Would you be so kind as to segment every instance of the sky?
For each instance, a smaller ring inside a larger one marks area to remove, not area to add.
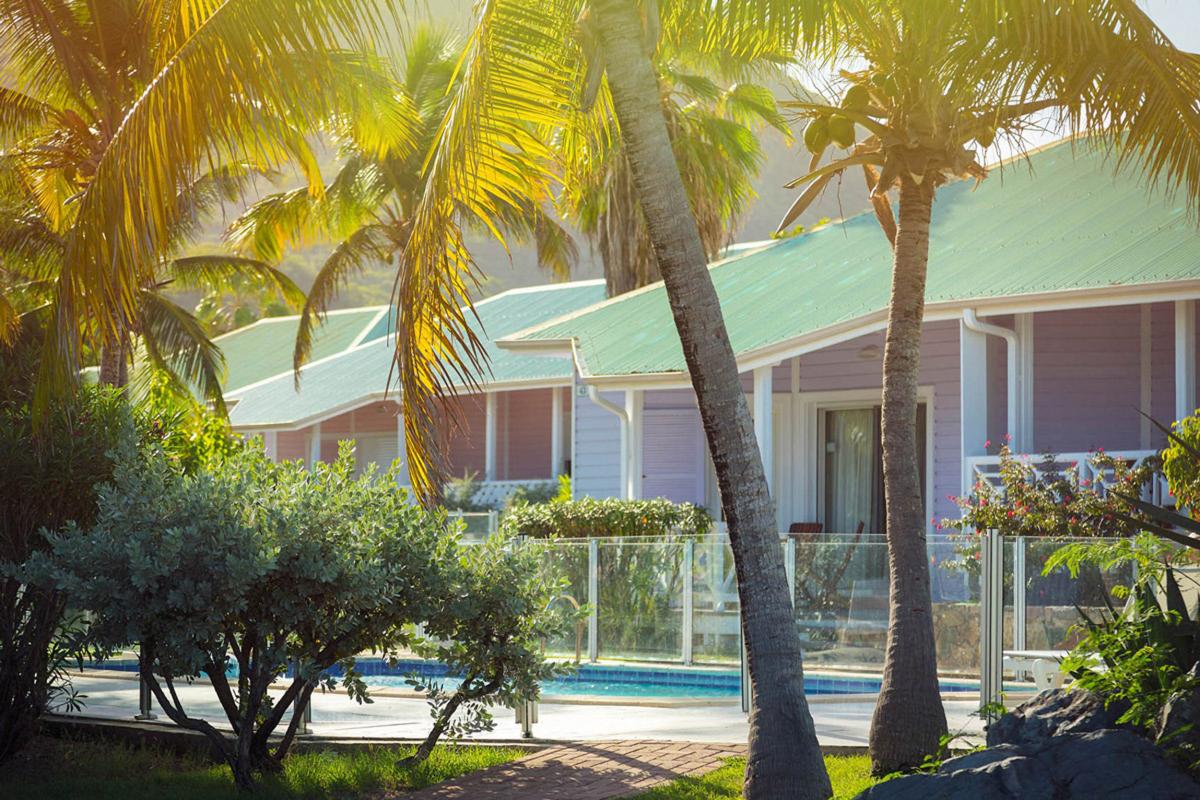
[[[1193,52],[1200,52],[1200,0],[1140,0],[1140,5],[1164,31],[1177,47]]]

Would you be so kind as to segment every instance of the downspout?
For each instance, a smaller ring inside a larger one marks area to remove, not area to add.
[[[1004,327],[980,321],[973,308],[963,308],[962,319],[967,328],[976,332],[1004,338],[1007,344],[1007,397],[1006,410],[1008,434],[1012,437],[1014,442],[1018,441],[1018,383],[1019,371],[1017,366],[1018,350],[1018,338],[1016,332]]]
[[[616,404],[602,397],[594,385],[588,383],[587,390],[589,399],[597,406],[617,416],[620,422],[622,447],[621,448],[621,491],[628,500],[630,485],[630,418],[624,406]]]

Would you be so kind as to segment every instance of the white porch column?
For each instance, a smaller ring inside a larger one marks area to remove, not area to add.
[[[962,460],[962,473],[960,494],[967,495],[974,483],[974,476],[967,462],[968,457],[986,455],[985,443],[988,439],[988,418],[987,351],[988,335],[984,332],[972,329],[964,322],[960,322],[960,441]]]
[[[1174,344],[1175,362],[1175,419],[1182,419],[1194,413],[1196,409],[1196,328],[1195,305],[1193,300],[1175,301],[1175,340]]]
[[[753,414],[755,434],[761,454],[765,476],[772,495],[775,495],[773,477],[773,397],[772,366],[755,369],[753,373]]]
[[[628,420],[625,453],[627,461],[625,495],[627,499],[640,499],[642,495],[642,473],[643,411],[644,395],[643,390],[625,390],[625,410]]]
[[[551,427],[550,446],[550,477],[555,479],[560,473],[563,466],[563,391],[561,387],[552,387],[551,392],[551,418],[550,423]]]
[[[399,485],[409,485],[409,477],[406,447],[406,435],[403,415],[398,413],[396,417],[397,457],[402,463],[397,475],[397,481]]]
[[[321,461],[321,423],[318,422],[312,426],[312,430],[310,442],[309,464],[310,468]]]
[[[1034,363],[1034,332],[1033,315],[1029,313],[1014,315],[1014,325],[1018,341],[1016,398],[1009,401],[1016,404],[1016,429],[1008,432],[1012,437],[1011,448],[1016,453],[1031,453],[1035,450],[1033,403],[1034,389],[1033,385]]]
[[[277,432],[273,430],[267,430],[262,433],[265,454],[267,458],[274,462],[278,460],[278,441]]]
[[[486,392],[485,397],[485,481],[496,481],[497,424],[497,398],[495,392]]]

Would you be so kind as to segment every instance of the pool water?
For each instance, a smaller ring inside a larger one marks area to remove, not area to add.
[[[542,696],[583,696],[686,699],[737,699],[740,695],[739,672],[735,669],[713,669],[681,667],[649,667],[602,664],[583,664],[574,673],[543,683]],[[445,666],[437,662],[414,659],[389,664],[384,658],[359,658],[357,665],[368,685],[381,688],[410,688],[409,677],[438,682],[449,689],[455,685],[457,679],[448,675]],[[882,685],[879,677],[807,673],[805,677],[805,692],[810,695],[876,694]],[[978,692],[978,684],[969,681],[942,680],[942,692]],[[97,666],[102,669],[136,671],[136,660],[113,660]]]

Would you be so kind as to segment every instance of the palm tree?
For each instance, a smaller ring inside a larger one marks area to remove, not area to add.
[[[233,162],[265,171],[294,159],[304,168],[312,193],[324,190],[306,134],[329,119],[353,120],[369,146],[380,152],[413,147],[411,114],[369,52],[395,18],[398,0],[191,0],[171,3],[155,0],[0,0],[0,49],[5,59],[5,82],[0,91],[0,152],[26,176],[41,209],[62,241],[61,269],[53,279],[52,316],[38,395],[40,405],[75,378],[84,335],[93,335],[108,351],[123,349],[139,316],[144,291],[155,284],[189,203],[176,202],[200,177]]]
[[[461,310],[476,274],[461,226],[480,219],[497,230],[508,209],[551,201],[561,170],[562,138],[600,135],[579,126],[608,124],[607,113],[580,114],[581,99],[590,80],[606,80],[622,148],[679,331],[718,478],[738,574],[743,630],[753,691],[746,797],[825,799],[832,793],[803,691],[802,652],[793,617],[772,505],[736,363],[707,266],[707,256],[670,141],[652,54],[659,42],[677,42],[705,28],[720,5],[705,0],[672,6],[659,29],[655,3],[636,4],[634,0],[595,0],[588,4],[598,36],[591,66],[583,54],[578,26],[583,0],[493,0],[481,3],[443,123],[426,161],[425,191],[413,217],[398,288],[396,356],[411,478],[417,490],[428,496],[445,470],[436,453],[438,407],[455,381],[468,383],[485,369],[485,355]]]
[[[754,81],[764,78],[778,82],[784,77],[778,63],[764,57],[749,62],[697,53],[699,42],[687,40],[677,43],[663,43],[655,53],[654,64],[671,143],[707,255],[711,261],[728,245],[737,222],[755,196],[752,181],[764,161],[757,131],[768,124],[790,139],[790,130],[780,114],[772,91]],[[559,206],[597,247],[603,264],[608,296],[616,296],[661,279],[631,175],[631,169],[613,114],[611,97],[602,81],[603,66],[594,16],[587,18],[582,39],[591,72],[585,80],[589,91],[579,112],[583,117],[560,138],[564,172]],[[603,115],[602,125],[587,116]]]
[[[304,294],[287,276],[260,261],[223,254],[187,255],[177,254],[216,204],[237,199],[252,173],[233,164],[200,177],[174,199],[178,209],[171,232],[171,246],[145,283],[137,289],[135,313],[125,328],[122,339],[99,349],[99,382],[118,387],[127,385],[135,353],[166,378],[165,387],[189,398],[194,390],[223,414],[224,406],[221,383],[225,365],[219,349],[210,339],[204,324],[170,295],[181,290],[202,290],[211,294],[228,292],[241,285],[254,285],[274,295],[287,307],[296,310],[304,303]],[[55,284],[64,271],[69,227],[70,209],[48,205],[49,199],[37,195],[39,175],[17,159],[0,160],[0,259],[4,264],[5,306],[14,325],[22,314],[43,312],[52,304]],[[87,331],[84,336],[85,343],[95,338]]]
[[[379,151],[357,128],[357,120],[326,126],[338,146],[341,167],[321,195],[302,188],[268,195],[249,207],[231,226],[227,236],[238,252],[274,263],[281,259],[288,247],[319,240],[338,242],[313,279],[300,319],[294,353],[296,370],[309,358],[314,330],[348,278],[375,263],[393,264],[403,253],[412,223],[411,219],[424,191],[422,176],[423,160],[440,129],[461,53],[461,43],[444,29],[426,24],[415,27],[404,40],[398,91],[406,106],[414,109],[415,146],[401,151]],[[535,239],[540,265],[554,276],[565,280],[577,255],[569,235],[536,204],[522,203],[504,213],[503,226],[519,239]]]
[[[918,766],[937,746],[947,727],[938,688],[924,509],[918,476],[916,430],[919,355],[931,218],[937,187],[959,177],[982,180],[988,175],[979,154],[1001,143],[1014,153],[1028,146],[1030,133],[1049,126],[1084,136],[1080,146],[1108,148],[1117,167],[1131,165],[1171,190],[1183,189],[1191,205],[1200,197],[1200,57],[1177,50],[1133,0],[941,0],[815,0],[805,3],[777,2],[771,23],[799,43],[805,55],[828,68],[854,63],[856,70],[839,72],[846,88],[838,104],[797,103],[801,115],[810,120],[804,136],[814,162],[795,185],[808,184],[781,228],[805,208],[833,178],[851,169],[865,173],[877,214],[893,244],[892,290],[883,367],[882,439],[890,578],[890,622],[882,688],[870,730],[871,758],[876,775]],[[847,152],[820,169],[815,165],[831,144]],[[898,188],[898,220],[893,218],[888,192]]]

